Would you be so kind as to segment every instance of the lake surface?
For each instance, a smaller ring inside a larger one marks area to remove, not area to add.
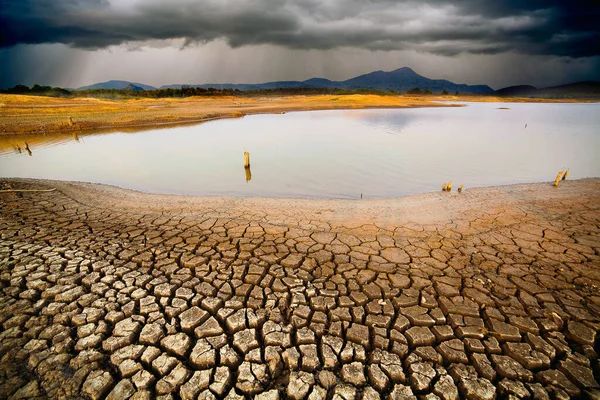
[[[367,198],[393,197],[440,190],[443,182],[452,181],[455,188],[464,183],[466,189],[484,186],[553,181],[559,170],[570,167],[570,179],[600,176],[600,104],[467,103],[466,107],[295,112],[278,115],[256,115],[238,119],[213,121],[198,125],[137,132],[71,136],[71,134],[29,139],[30,156],[18,140],[0,137],[0,176],[56,179],[103,183],[147,192],[198,195],[340,198]],[[251,153],[251,180],[243,166],[243,149]],[[15,145],[19,145],[23,153],[17,153]]]

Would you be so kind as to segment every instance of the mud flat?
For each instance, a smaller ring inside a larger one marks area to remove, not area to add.
[[[145,194],[106,186],[66,182],[0,179],[5,189],[57,189],[50,192],[1,192],[0,197],[0,388],[1,397],[25,398],[226,398],[346,398],[432,398],[557,397],[598,396],[600,304],[600,179],[565,181],[555,188],[548,184],[531,184],[468,190],[463,193],[435,193],[388,200],[308,200],[245,198],[202,198]]]

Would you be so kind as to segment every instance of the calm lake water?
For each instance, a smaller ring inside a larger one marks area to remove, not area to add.
[[[148,192],[199,195],[342,198],[394,197],[440,190],[442,183],[452,180],[455,188],[462,184],[467,188],[518,183],[553,181],[558,171],[566,167],[571,167],[569,178],[600,177],[600,104],[529,104],[467,103],[465,107],[443,108],[294,112],[281,115],[256,115],[238,119],[214,121],[198,125],[138,132],[56,137],[28,143],[32,156],[14,151],[15,140],[11,143],[0,137],[0,176],[58,179],[101,183]],[[251,153],[251,180],[247,181],[247,174],[243,167],[243,149]]]

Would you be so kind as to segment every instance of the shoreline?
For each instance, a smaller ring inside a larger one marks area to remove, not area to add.
[[[462,105],[438,102],[432,99],[413,97],[368,95],[348,95],[336,96],[330,95],[259,97],[236,97],[232,96],[212,97],[193,97],[177,99],[133,99],[110,100],[91,98],[64,99],[38,96],[0,95],[0,115],[3,119],[0,136],[14,136],[27,135],[44,136],[48,134],[87,134],[126,131],[132,132],[170,126],[193,125],[221,119],[238,118],[251,115],[268,114],[277,114],[299,111],[408,108],[436,107],[462,107]]]
[[[195,196],[147,193],[104,184],[38,179],[14,178],[0,178],[0,182],[10,183],[13,188],[42,189],[57,188],[53,193],[63,195],[80,204],[97,208],[134,212],[193,214],[201,213],[217,217],[228,216],[253,215],[259,220],[287,225],[285,221],[309,220],[342,228],[355,229],[371,224],[378,229],[391,229],[408,224],[420,226],[450,222],[465,214],[476,213],[488,213],[498,209],[528,207],[539,204],[554,206],[564,203],[567,208],[569,203],[583,200],[600,204],[600,178],[590,178],[562,181],[558,187],[554,187],[551,182],[517,184],[466,189],[463,193],[432,192],[393,198],[365,199],[331,199],[207,196]]]
[[[199,125],[204,123],[222,120],[243,118],[248,116],[263,115],[273,115],[297,112],[326,111],[374,110],[409,109],[436,107],[464,107],[466,104],[456,104],[449,102],[449,104],[440,103],[428,105],[394,106],[359,106],[351,107],[307,108],[287,109],[280,111],[265,111],[231,114],[226,114],[204,118],[175,121],[151,122],[145,123],[131,124],[119,126],[102,126],[88,127],[77,129],[65,129],[50,131],[46,133],[34,132],[0,132],[0,137],[9,137],[11,136],[20,137],[28,135],[42,137],[52,135],[64,134],[70,136],[74,134],[83,136],[117,132],[134,133],[150,130],[174,128],[178,127]]]
[[[239,97],[234,96],[144,99],[130,99],[110,100],[94,98],[58,98],[39,96],[9,95],[0,95],[0,116],[3,120],[3,124],[0,128],[0,136],[40,136],[62,134],[87,134],[106,133],[118,131],[135,132],[164,127],[172,127],[198,124],[221,119],[238,118],[251,115],[270,114],[277,114],[289,112],[327,110],[384,109],[435,107],[463,107],[463,104],[452,102],[495,102],[503,104],[520,103],[593,103],[598,101],[586,100],[509,98],[474,96],[424,96],[359,95],[318,95]]]

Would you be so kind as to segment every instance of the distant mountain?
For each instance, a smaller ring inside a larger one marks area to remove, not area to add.
[[[352,89],[365,88],[402,91],[403,92],[414,88],[418,88],[422,90],[430,90],[435,93],[441,93],[445,90],[451,93],[480,94],[492,93],[493,89],[486,85],[474,85],[458,84],[445,80],[433,80],[420,75],[410,68],[404,67],[390,72],[378,71],[363,75],[341,82],[344,88]]]
[[[112,89],[121,90],[125,89],[129,86],[136,87],[140,89],[126,89],[129,90],[155,90],[156,88],[152,86],[139,83],[135,83],[127,81],[115,80],[110,80],[110,81],[98,83],[92,85],[79,87],[75,90],[101,89]]]
[[[222,89],[255,90],[282,88],[326,88],[349,89],[364,89],[393,90],[403,92],[416,88],[423,90],[430,90],[435,93],[441,93],[445,90],[451,93],[457,92],[467,94],[486,94],[495,92],[488,85],[474,85],[458,84],[445,80],[434,80],[421,76],[410,68],[404,67],[390,72],[377,71],[343,81],[333,81],[322,78],[313,78],[303,81],[280,81],[257,84],[209,84],[187,85],[170,85],[162,86],[161,89],[166,88],[196,87]]]
[[[523,97],[556,98],[600,98],[600,82],[596,81],[584,81],[568,84],[543,88],[537,88],[533,86],[523,85],[517,86],[513,86],[497,90],[494,94],[504,97]]]

